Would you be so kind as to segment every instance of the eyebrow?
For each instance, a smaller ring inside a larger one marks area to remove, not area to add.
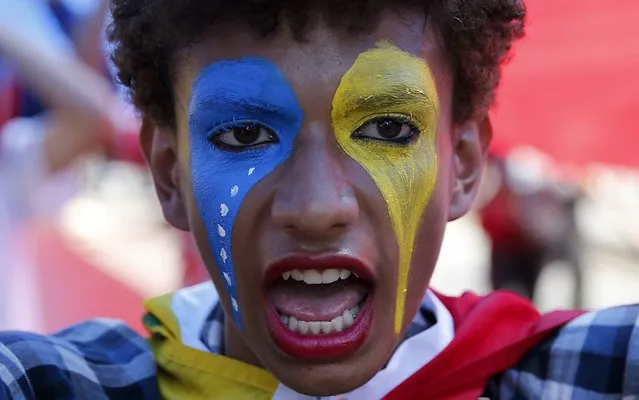
[[[403,85],[389,88],[389,89],[372,93],[362,96],[352,96],[345,106],[345,112],[357,110],[376,110],[395,107],[402,104],[415,103],[425,103],[430,105],[433,101],[425,90]]]
[[[295,111],[291,109],[288,105],[271,102],[263,98],[258,98],[238,96],[230,96],[227,94],[212,93],[201,97],[194,99],[190,112],[190,116],[192,117],[199,113],[216,112],[230,113],[242,115],[247,114],[254,116],[286,118],[294,118]]]

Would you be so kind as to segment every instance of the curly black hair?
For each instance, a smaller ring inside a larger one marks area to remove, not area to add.
[[[259,34],[265,36],[276,33],[283,20],[287,22],[298,40],[304,40],[305,33],[316,18],[321,18],[333,28],[345,30],[354,34],[374,29],[376,20],[384,9],[402,7],[424,10],[454,73],[454,119],[458,122],[485,115],[492,104],[501,73],[501,65],[507,58],[514,40],[523,37],[526,10],[522,0],[330,0],[314,1],[292,0],[113,0],[112,9],[113,20],[109,27],[109,39],[115,46],[112,58],[118,70],[118,78],[129,90],[132,101],[141,113],[161,125],[174,125],[171,61],[176,52],[202,39],[204,32],[218,20],[242,20]]]

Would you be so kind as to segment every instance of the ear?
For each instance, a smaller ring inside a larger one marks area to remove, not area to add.
[[[453,190],[450,203],[448,220],[453,221],[463,216],[470,210],[477,195],[486,160],[488,147],[492,136],[492,127],[488,117],[479,122],[472,120],[456,127],[453,138],[453,166],[452,170],[453,176]]]
[[[140,136],[141,146],[151,171],[152,177],[165,219],[172,225],[178,229],[186,231],[190,230],[187,214],[180,188],[180,176],[177,155],[177,141],[175,133],[167,129],[158,127],[156,124],[145,118],[142,124]]]

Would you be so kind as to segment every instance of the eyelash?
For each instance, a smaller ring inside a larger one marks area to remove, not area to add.
[[[262,123],[255,121],[233,121],[231,122],[223,123],[211,132],[208,137],[208,141],[215,146],[224,151],[236,153],[245,152],[259,149],[280,141],[272,128]],[[220,139],[223,134],[231,132],[235,129],[244,127],[256,127],[265,129],[274,136],[274,141],[259,143],[255,145],[239,146],[235,146],[225,143]]]
[[[404,146],[413,142],[420,132],[413,119],[409,116],[401,114],[390,114],[376,116],[365,121],[355,130],[351,136],[354,140],[373,141],[383,142],[391,145]],[[253,121],[235,121],[223,124],[212,131],[208,138],[210,143],[224,151],[236,153],[260,149],[260,148],[271,145],[274,142],[265,142],[254,145],[240,146],[235,146],[225,143],[220,139],[223,134],[231,132],[235,129],[245,127],[256,127],[265,129],[271,133],[275,131],[264,124]],[[367,127],[378,122],[389,120],[407,125],[410,131],[406,136],[398,138],[391,138],[385,139],[366,136],[360,133]]]
[[[360,124],[351,136],[354,140],[367,140],[383,142],[393,145],[403,146],[411,143],[420,135],[420,130],[415,123],[414,119],[409,116],[402,114],[388,114],[373,117]],[[409,135],[398,139],[380,139],[367,136],[361,136],[357,134],[359,132],[368,125],[376,123],[385,120],[392,120],[407,125],[411,130]]]

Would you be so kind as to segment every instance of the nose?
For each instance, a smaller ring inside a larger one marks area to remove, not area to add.
[[[317,136],[316,140],[306,140],[298,145],[282,176],[282,181],[278,184],[272,205],[272,218],[277,225],[299,240],[335,240],[358,220],[359,208],[354,189],[347,179],[341,160],[344,156],[337,144]]]

